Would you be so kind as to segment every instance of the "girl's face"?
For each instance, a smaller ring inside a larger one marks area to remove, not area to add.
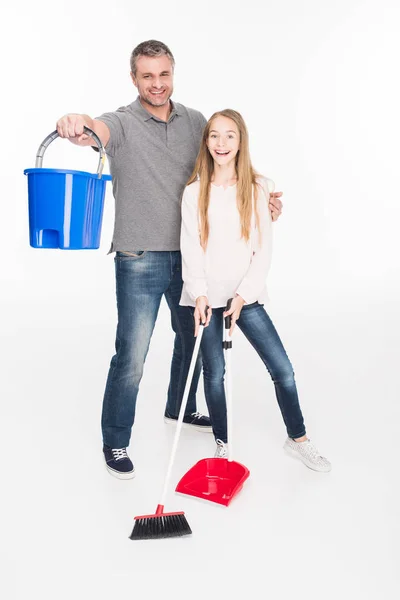
[[[240,135],[237,126],[233,120],[223,116],[218,116],[212,121],[207,141],[207,146],[211,155],[216,163],[220,166],[229,164],[237,155],[240,145]]]

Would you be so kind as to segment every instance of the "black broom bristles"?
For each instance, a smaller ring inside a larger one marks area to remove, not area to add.
[[[156,539],[185,536],[184,535],[193,534],[183,512],[179,513],[159,514],[140,517],[135,517],[135,524],[129,539],[133,540]]]

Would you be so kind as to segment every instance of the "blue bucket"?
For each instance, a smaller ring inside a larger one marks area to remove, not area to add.
[[[99,149],[99,160],[98,169],[96,174],[80,171],[42,168],[43,155],[49,144],[59,136],[57,130],[47,136],[40,146],[36,158],[35,168],[25,169],[24,173],[28,178],[29,224],[30,238],[30,245],[35,248],[57,248],[66,250],[83,249],[99,249],[100,242],[106,182],[112,179],[110,175],[102,175],[105,159],[105,151],[101,141],[95,133],[88,128],[84,126],[85,133],[94,139]]]

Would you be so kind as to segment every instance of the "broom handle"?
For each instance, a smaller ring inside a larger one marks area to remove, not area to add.
[[[164,505],[167,492],[171,475],[172,469],[183,424],[183,420],[193,376],[194,371],[204,329],[203,323],[201,323],[195,344],[192,356],[181,405],[179,414],[172,448],[168,467],[164,483],[161,499],[159,506],[163,507]]]
[[[228,461],[233,461],[233,408],[232,393],[231,360],[232,339],[229,334],[229,330],[231,326],[232,319],[230,315],[224,318],[224,339],[225,371],[225,384],[227,408],[227,423],[228,445]],[[232,299],[228,299],[226,311],[231,308]]]

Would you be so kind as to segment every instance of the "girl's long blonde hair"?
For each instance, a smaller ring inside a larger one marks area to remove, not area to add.
[[[251,219],[253,208],[253,196],[254,198],[254,207],[257,227],[259,231],[259,217],[257,209],[258,187],[257,179],[259,175],[254,169],[250,160],[248,133],[244,120],[240,113],[231,109],[227,109],[214,113],[209,120],[204,130],[199,151],[193,172],[187,184],[187,186],[199,179],[200,187],[198,203],[199,227],[201,246],[205,249],[207,245],[209,234],[208,207],[209,209],[211,179],[214,171],[214,161],[207,147],[207,142],[213,120],[220,116],[228,118],[235,122],[239,132],[239,149],[235,159],[235,164],[237,180],[237,205],[240,216],[241,228],[241,235],[247,242],[250,238],[251,226]]]

